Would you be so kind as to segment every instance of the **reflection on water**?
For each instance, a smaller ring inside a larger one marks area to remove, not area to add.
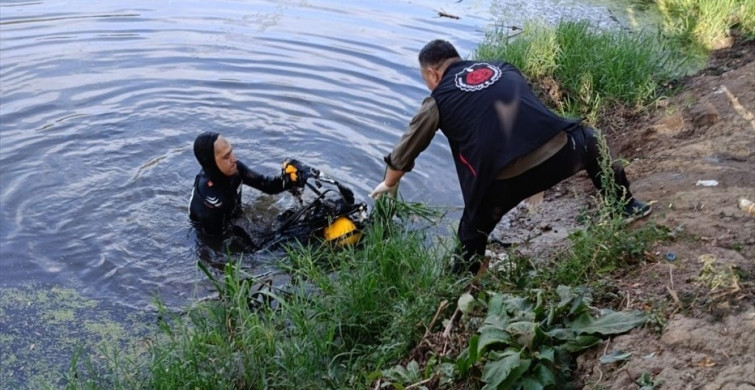
[[[0,196],[0,287],[13,288],[38,283],[75,288],[85,296],[132,308],[146,309],[156,293],[173,306],[204,290],[205,280],[195,265],[205,252],[188,221],[187,208],[192,182],[199,168],[190,149],[194,139],[202,130],[223,133],[234,145],[238,159],[266,174],[277,174],[282,160],[291,156],[319,168],[355,191],[358,202],[371,203],[365,194],[383,177],[383,156],[389,151],[426,93],[416,68],[416,52],[431,38],[451,39],[467,57],[496,17],[517,9],[512,25],[539,15],[532,2],[398,0],[390,1],[181,0],[168,2],[138,0],[85,2],[3,1],[0,5]],[[407,199],[454,207],[462,202],[447,144],[440,135],[418,161],[414,172],[402,182],[402,193]],[[295,204],[291,195],[268,196],[247,188],[244,197],[250,221],[264,225]],[[250,256],[245,260],[253,271],[268,272],[274,268],[271,257]],[[610,15],[602,7],[589,7],[581,14],[608,20]],[[438,17],[438,10],[461,17],[456,19]],[[543,0],[544,7],[563,2]]]

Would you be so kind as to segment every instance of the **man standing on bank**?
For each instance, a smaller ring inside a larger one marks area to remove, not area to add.
[[[439,128],[447,136],[453,156],[465,206],[458,230],[458,236],[462,246],[463,263],[456,261],[452,271],[459,273],[466,271],[477,273],[490,234],[503,215],[525,199],[549,188],[582,170],[586,170],[597,188],[601,190],[600,145],[593,129],[583,126],[579,120],[570,120],[557,116],[539,101],[520,72],[513,65],[503,62],[463,61],[452,44],[443,40],[433,40],[423,47],[418,57],[422,77],[431,93],[424,101],[396,146],[384,159],[388,166],[384,180],[369,194],[374,199],[384,193],[394,192],[401,177],[413,168],[415,159],[430,143]],[[613,164],[613,180],[622,190],[626,203],[623,212],[628,220],[649,215],[652,209],[632,196],[623,168],[618,164]]]

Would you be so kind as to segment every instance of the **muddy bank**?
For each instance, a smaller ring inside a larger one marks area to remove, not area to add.
[[[755,200],[755,42],[737,41],[734,46],[717,51],[704,70],[679,84],[680,93],[661,102],[650,112],[635,115],[608,129],[609,142],[618,154],[629,161],[627,169],[635,196],[653,203],[654,211],[649,220],[668,229],[673,237],[647,252],[644,263],[629,267],[612,278],[622,298],[620,308],[635,308],[650,312],[653,319],[647,327],[609,340],[578,358],[578,379],[583,387],[589,389],[636,389],[643,385],[658,389],[755,389],[755,308],[753,291],[755,268],[755,216],[739,206],[740,199]],[[522,208],[501,223],[492,236],[504,242],[519,242],[522,253],[538,258],[552,258],[568,247],[567,235],[580,227],[579,215],[590,208],[595,192],[585,175],[577,175],[545,193],[545,201],[536,215],[528,215]],[[602,364],[599,357],[614,351],[631,352],[631,358],[625,363]]]

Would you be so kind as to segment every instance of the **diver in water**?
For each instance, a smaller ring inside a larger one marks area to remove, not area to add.
[[[247,248],[257,246],[249,235],[242,227],[233,224],[233,219],[241,215],[241,205],[242,183],[268,194],[276,194],[303,185],[296,177],[267,176],[254,171],[237,159],[230,144],[223,136],[213,132],[205,132],[196,137],[193,148],[195,156],[202,168],[195,178],[189,209],[189,215],[195,226],[199,231],[209,237],[221,239],[233,236],[242,240]]]

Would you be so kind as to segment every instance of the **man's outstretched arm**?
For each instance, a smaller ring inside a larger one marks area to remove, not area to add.
[[[406,172],[411,171],[414,165],[414,161],[421,152],[425,150],[432,140],[438,128],[439,119],[439,115],[436,103],[432,97],[428,97],[423,102],[419,110],[410,123],[406,132],[401,138],[391,153],[387,155],[384,159],[387,165],[384,181],[379,184],[375,188],[370,195],[373,199],[384,193],[390,193],[395,194],[397,184]]]

